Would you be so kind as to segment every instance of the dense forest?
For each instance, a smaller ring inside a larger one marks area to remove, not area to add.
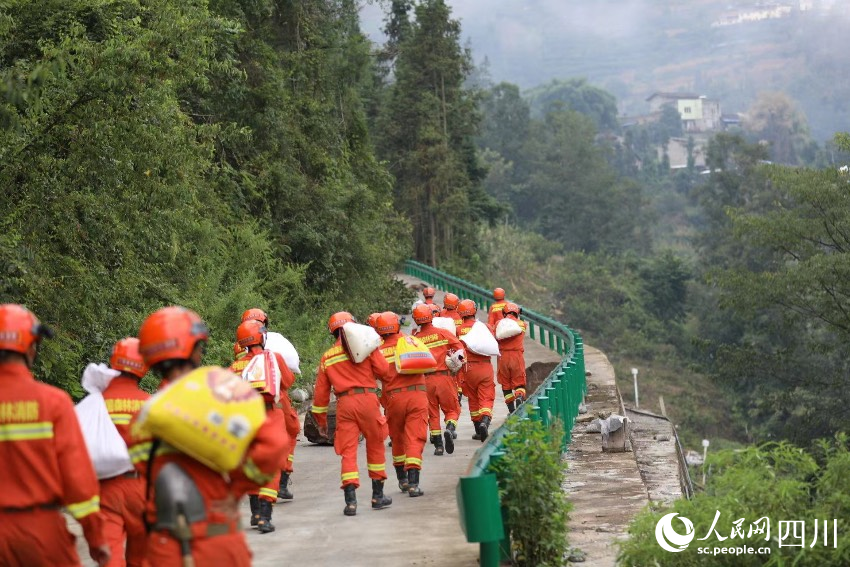
[[[323,325],[330,312],[345,307],[361,317],[376,309],[406,310],[411,296],[391,277],[402,259],[412,256],[487,285],[503,285],[511,297],[561,318],[607,352],[622,377],[629,365],[642,368],[642,398],[653,407],[661,394],[687,443],[706,437],[737,443],[782,438],[805,444],[835,432],[845,423],[849,294],[846,286],[848,178],[835,165],[850,163],[850,143],[845,136],[822,146],[811,139],[804,116],[784,94],[759,100],[765,119],[713,137],[707,145],[707,169],[671,170],[662,150],[671,137],[683,135],[677,113],[664,112],[657,123],[623,128],[615,95],[583,79],[564,77],[523,92],[517,84],[493,81],[463,44],[460,23],[443,0],[382,1],[386,43],[373,45],[361,32],[356,0],[61,1],[0,3],[0,210],[0,300],[25,303],[58,330],[58,338],[44,345],[37,374],[79,395],[78,375],[86,360],[102,360],[115,339],[134,333],[145,314],[165,304],[179,303],[197,309],[214,329],[208,361],[228,362],[236,321],[244,308],[257,305],[272,313],[271,327],[291,337],[307,362],[305,380],[328,339]]]

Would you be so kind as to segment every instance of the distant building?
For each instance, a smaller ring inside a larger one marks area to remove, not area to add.
[[[647,98],[651,113],[660,112],[663,107],[670,106],[676,108],[682,120],[682,124],[684,132],[708,132],[720,130],[723,125],[721,121],[722,112],[719,101],[710,99],[704,96],[690,93],[671,93],[657,92]]]

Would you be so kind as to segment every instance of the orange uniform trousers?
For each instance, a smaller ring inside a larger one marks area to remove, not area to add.
[[[132,478],[120,476],[100,481],[101,507],[105,520],[104,535],[112,553],[109,567],[140,567],[144,562],[147,533],[143,520],[146,499],[144,478]]]
[[[521,393],[525,398],[526,376],[526,371],[523,351],[515,350],[517,351],[503,351],[499,360],[497,378],[500,385],[503,391],[511,391],[515,394]],[[513,400],[508,400],[506,395],[506,401],[509,402]]]
[[[492,416],[492,410],[495,399],[495,383],[492,365],[489,361],[470,361],[465,365],[464,382],[464,394],[468,397],[471,420],[478,423],[484,415]]]
[[[458,389],[456,379],[446,372],[436,372],[426,375],[426,379],[428,403],[428,418],[430,435],[438,437],[441,433],[440,410],[444,413],[445,423],[452,423],[457,424],[461,409],[458,400],[457,393]]]
[[[301,430],[300,420],[295,409],[290,406],[283,409],[285,415],[286,431],[290,439],[290,443],[287,449],[287,455],[286,464],[281,471],[288,473],[293,473],[294,458],[294,454],[297,443],[297,437]]]
[[[197,567],[206,566],[250,567],[252,554],[248,547],[244,534],[240,530],[236,532],[210,537],[192,539],[192,556]],[[183,567],[180,543],[169,534],[160,532],[152,532],[148,539],[145,567]]]
[[[81,565],[75,546],[75,536],[68,531],[65,518],[57,508],[56,510],[38,509],[16,512],[0,512],[0,565],[13,567],[76,567]]]
[[[384,443],[388,434],[387,418],[381,413],[381,407],[377,395],[371,392],[364,393],[348,393],[338,398],[334,445],[336,453],[341,456],[341,473],[342,487],[350,484],[359,487],[359,470],[357,462],[357,450],[361,432],[366,442],[368,477],[377,480],[385,480],[387,476]]]
[[[387,417],[389,428],[389,435],[392,441],[393,466],[404,464],[404,469],[421,469],[423,450],[427,439],[428,419],[428,396],[424,390],[404,391],[388,393],[387,412]]]
[[[286,464],[291,468],[292,461],[289,459],[294,451],[294,446],[296,442],[295,437],[289,435],[290,425],[286,422],[288,413],[286,410],[273,405],[268,405],[272,403],[267,401],[267,416],[276,419],[280,419],[282,415],[285,423],[285,429],[280,433],[287,438],[285,446]],[[273,503],[277,503],[277,497],[281,475],[281,470],[278,470],[272,479],[258,490],[249,492],[248,495],[257,495],[262,499]]]

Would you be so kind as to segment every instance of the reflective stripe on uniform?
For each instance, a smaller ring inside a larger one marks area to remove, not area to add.
[[[477,417],[482,412],[478,410],[474,411],[471,410],[470,413],[471,417]]]
[[[148,441],[133,445],[127,449],[132,464],[135,464],[139,462],[146,461],[149,457],[150,449],[151,451],[152,442]]]
[[[273,498],[277,498],[278,491],[276,489],[272,489],[263,487],[259,489],[259,496],[264,496]]]
[[[435,430],[430,430],[429,432],[431,436],[437,436],[441,435],[442,431],[439,429]]]
[[[93,513],[96,513],[100,511],[100,495],[96,495],[88,500],[83,502],[71,504],[67,504],[66,507],[68,511],[74,518],[78,520],[87,516]]]
[[[393,456],[393,463],[395,464],[400,463],[404,463],[406,459],[406,455],[401,455],[397,456]]]
[[[341,475],[341,479],[343,482],[347,480],[354,480],[359,479],[359,472],[350,472],[348,473],[344,473]]]
[[[294,455],[292,454],[291,453],[288,457],[288,461],[291,462],[295,461],[294,460]]]
[[[408,465],[416,465],[420,467],[421,467],[422,461],[421,459],[413,457],[408,457],[405,464]]]
[[[449,419],[445,420],[446,425],[453,424],[456,426],[457,426],[457,420],[452,419]]]
[[[430,349],[436,348],[437,347],[444,346],[449,344],[449,341],[446,339],[442,340],[440,340],[435,342],[425,343],[426,346]]]
[[[317,406],[313,405],[311,408],[311,412],[315,414],[320,414],[327,413],[328,411],[329,406]]]
[[[110,414],[110,418],[115,425],[129,425],[132,419],[133,414],[112,413],[114,414]]]
[[[13,423],[0,425],[0,442],[7,441],[20,441],[46,439],[52,439],[54,435],[52,422],[34,422],[30,423]]]
[[[379,464],[367,463],[367,467],[369,471],[377,472],[381,471],[385,471],[385,464],[383,463]]]
[[[341,362],[349,360],[348,355],[344,353],[343,354],[337,355],[329,358],[323,362],[324,367],[331,366]]]
[[[255,465],[251,459],[248,459],[243,466],[243,472],[248,478],[258,484],[266,484],[275,474],[265,474]]]
[[[492,413],[492,408],[481,408],[478,413],[480,415],[491,415]]]

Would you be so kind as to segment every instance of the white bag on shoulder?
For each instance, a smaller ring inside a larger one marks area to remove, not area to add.
[[[457,333],[457,326],[454,320],[448,317],[434,317],[432,320],[432,326],[451,332],[455,337]]]
[[[300,367],[300,358],[295,348],[290,341],[277,332],[268,332],[266,338],[265,349],[280,354],[286,363],[286,366],[294,373],[301,374]]]
[[[477,354],[485,356],[500,356],[498,344],[495,338],[486,324],[480,321],[476,321],[470,329],[468,333],[460,338],[467,346],[468,349]]]
[[[501,319],[496,326],[496,336],[497,340],[501,340],[513,337],[521,334],[525,331],[516,320],[509,318]]]
[[[359,364],[365,360],[381,345],[383,341],[379,334],[370,326],[350,322],[343,324],[341,336],[343,346],[354,362]]]
[[[133,470],[133,466],[125,443],[109,415],[102,393],[113,379],[121,373],[102,364],[89,364],[83,374],[82,385],[89,393],[75,408],[77,416],[89,454],[95,469],[98,479],[110,478]]]

